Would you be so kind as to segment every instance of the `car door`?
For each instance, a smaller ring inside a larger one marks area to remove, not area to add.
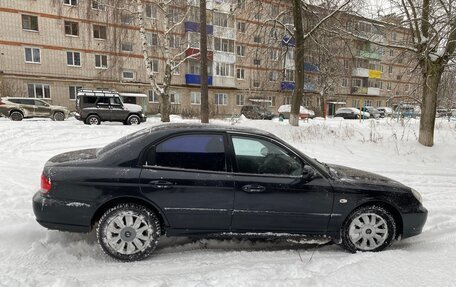
[[[114,121],[124,121],[126,120],[129,113],[130,112],[126,109],[125,109],[119,97],[115,96],[110,99],[111,115],[111,120]]]
[[[35,115],[35,104],[33,99],[21,99],[19,100],[21,104],[20,107],[23,111],[24,113],[24,117],[34,117]]]
[[[103,96],[99,96],[96,105],[96,110],[97,114],[101,119],[103,121],[111,121],[111,115],[110,98],[112,97]]]
[[[149,150],[140,177],[140,186],[144,195],[161,208],[169,222],[171,230],[197,230],[228,231],[230,226],[234,195],[234,182],[231,174],[227,172],[230,165],[227,160],[225,150],[226,136],[222,133],[201,133],[199,134],[182,134],[173,136],[153,145]]]
[[[40,117],[49,117],[51,114],[51,110],[50,105],[41,100],[34,100],[35,112],[35,116]]]
[[[231,135],[235,186],[235,197],[232,224],[232,231],[281,232],[322,233],[326,230],[330,218],[333,201],[332,188],[326,179],[319,175],[313,167],[303,161],[300,157],[278,142],[264,138],[241,135]]]

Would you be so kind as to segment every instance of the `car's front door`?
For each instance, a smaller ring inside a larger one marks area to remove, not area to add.
[[[303,161],[300,157],[277,142],[266,139],[241,135],[232,135],[231,139],[234,155],[235,198],[232,223],[232,230],[237,231],[319,233],[325,232],[330,218],[333,201],[333,195],[331,185],[309,165]]]
[[[152,146],[148,152],[140,178],[140,185],[143,193],[163,210],[172,230],[182,230],[228,231],[230,226],[234,195],[234,182],[231,174],[227,172],[228,164],[225,151],[226,136],[222,133],[213,134],[183,134],[174,136]]]
[[[126,120],[129,113],[130,112],[126,109],[124,107],[120,98],[115,96],[110,99],[111,115],[111,120],[114,121],[124,121]]]
[[[50,105],[41,100],[34,100],[35,110],[35,116],[40,117],[49,117],[51,114],[51,110]]]
[[[35,115],[35,104],[33,99],[20,99],[21,109],[24,111],[24,117],[34,117]]]
[[[96,105],[97,109],[96,110],[98,115],[101,119],[103,121],[111,121],[111,115],[110,98],[112,97],[101,96],[100,98],[99,96]]]

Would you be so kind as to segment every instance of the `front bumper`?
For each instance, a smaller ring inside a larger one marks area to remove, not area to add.
[[[427,209],[423,207],[425,206],[420,205],[420,206],[415,212],[411,213],[402,214],[403,228],[402,237],[403,239],[417,235],[421,233],[425,223],[427,219],[428,213]]]
[[[147,118],[147,116],[143,114],[141,115],[140,116],[141,122],[146,122]]]
[[[75,232],[90,232],[91,226],[91,216],[94,212],[94,206],[89,203],[65,201],[65,200],[54,199],[43,195],[39,190],[33,197],[33,209],[37,222],[44,227],[57,230]]]

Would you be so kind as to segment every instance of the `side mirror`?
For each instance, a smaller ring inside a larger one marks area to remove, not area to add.
[[[302,175],[303,180],[308,181],[312,180],[316,175],[314,168],[308,165],[304,165]]]

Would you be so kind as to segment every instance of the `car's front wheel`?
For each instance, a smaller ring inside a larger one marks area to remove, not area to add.
[[[56,121],[63,121],[65,120],[65,116],[63,112],[55,112],[53,116],[53,120]]]
[[[135,115],[130,115],[127,120],[127,124],[130,125],[136,125],[140,124],[141,121],[140,120],[139,116]]]
[[[101,121],[99,117],[96,115],[91,115],[86,118],[85,123],[89,125],[100,125]]]
[[[22,121],[23,117],[23,114],[21,112],[17,111],[13,111],[10,115],[10,119],[14,121]]]
[[[97,231],[98,242],[105,253],[114,258],[123,261],[133,261],[142,260],[150,256],[158,244],[161,232],[160,223],[156,215],[152,211],[145,207],[137,204],[129,203],[124,203],[115,206],[107,210],[100,219]]]
[[[382,207],[373,205],[362,207],[354,211],[346,220],[342,229],[342,246],[350,252],[363,251],[371,251],[373,252],[380,251],[391,245],[396,235],[396,224],[393,216],[389,211]]]

